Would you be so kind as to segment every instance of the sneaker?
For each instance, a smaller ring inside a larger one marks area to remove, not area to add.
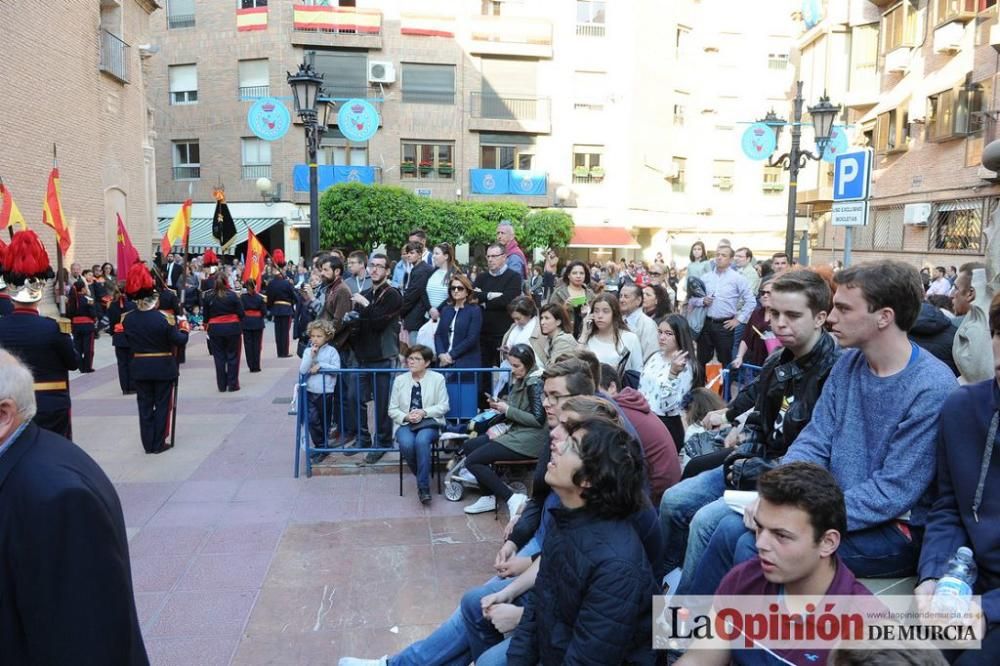
[[[429,489],[418,489],[418,497],[421,504],[426,505],[431,504],[432,500],[432,495]]]
[[[483,496],[474,503],[465,507],[463,511],[467,514],[476,514],[488,512],[496,510],[496,500],[495,496],[489,495],[487,496]]]
[[[338,441],[338,447],[356,449],[357,441],[357,437],[354,435],[347,435],[342,437],[340,441]],[[343,453],[344,456],[354,456],[360,451],[356,450],[351,450]]]
[[[514,493],[507,501],[508,512],[510,517],[515,516],[522,506],[528,499],[527,495],[520,493]]]
[[[453,478],[462,482],[471,484],[478,485],[478,481],[474,475],[466,468],[462,468],[459,472],[453,475]]]
[[[383,452],[370,452],[365,455],[364,463],[369,465],[377,463],[386,454]]]
[[[338,663],[338,666],[387,666],[388,662],[388,656],[384,656],[377,659],[367,659],[348,657],[341,658]]]

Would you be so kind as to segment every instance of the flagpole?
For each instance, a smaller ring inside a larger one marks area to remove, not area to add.
[[[56,256],[57,260],[56,283],[58,296],[57,299],[57,310],[62,314],[65,310],[65,284],[63,281],[63,257],[60,242],[59,232],[56,229]],[[58,168],[56,142],[53,142],[53,170]]]
[[[183,272],[190,269],[190,255],[189,248],[190,222],[188,225],[187,233],[185,233],[184,244],[185,267],[182,271],[181,279],[182,283],[180,291],[180,302],[182,310],[186,315],[185,299],[186,289],[186,279]],[[192,190],[193,184],[189,181],[188,192],[188,198],[192,198]]]

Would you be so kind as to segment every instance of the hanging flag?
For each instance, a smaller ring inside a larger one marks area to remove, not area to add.
[[[225,250],[229,244],[235,237],[237,233],[235,224],[225,199],[224,191],[221,187],[215,189],[213,193],[217,203],[213,217],[212,232],[213,237],[218,241],[221,248]]]
[[[14,201],[10,190],[0,182],[0,193],[2,193],[2,207],[0,207],[0,227],[11,227],[14,225],[19,225],[22,231],[28,228],[25,220]]]
[[[120,214],[116,214],[118,227],[117,236],[117,274],[125,277],[133,264],[140,260],[139,254],[131,241]]]
[[[185,200],[164,234],[161,241],[161,250],[164,255],[169,254],[174,246],[178,244],[182,246],[186,246],[190,228],[192,200],[190,198]]]
[[[260,290],[262,277],[265,265],[265,259],[268,254],[267,252],[252,230],[248,229],[247,248],[247,258],[242,276],[242,281],[255,280],[258,293]]]
[[[58,168],[54,166],[49,175],[43,209],[43,223],[50,227],[56,232],[58,247],[64,256],[68,251],[72,243],[60,200],[61,189]]]

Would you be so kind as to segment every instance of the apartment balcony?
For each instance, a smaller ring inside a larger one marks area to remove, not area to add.
[[[254,100],[263,97],[268,97],[270,93],[269,85],[262,85],[258,86],[240,86],[238,89],[238,98],[242,100]]]
[[[470,20],[470,43],[469,50],[471,54],[513,56],[540,58],[553,58],[552,40],[552,24],[549,20],[540,18],[496,16],[472,16]]]
[[[107,30],[102,30],[101,37],[100,70],[108,74],[123,84],[129,83],[129,68],[130,46],[118,37]]]
[[[258,164],[254,165],[244,164],[241,168],[241,180],[247,181],[251,180],[255,181],[259,178],[271,178],[272,168],[270,164]]]
[[[168,29],[188,28],[196,26],[196,19],[195,14],[172,14],[167,17],[167,25]]]
[[[583,37],[595,37],[602,38],[606,36],[605,24],[601,23],[576,23],[576,35]]]
[[[469,129],[473,131],[502,132],[522,132],[536,134],[547,134],[551,132],[551,123],[550,100],[546,97],[496,95],[473,92],[470,95],[470,114]]]
[[[200,165],[189,165],[185,166],[173,166],[173,180],[196,180],[200,179]]]
[[[293,4],[292,9],[292,24],[291,43],[295,46],[382,49],[382,12],[375,10],[358,9],[351,7],[340,7]]]

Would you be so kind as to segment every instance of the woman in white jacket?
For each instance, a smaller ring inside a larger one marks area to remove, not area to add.
[[[431,462],[431,447],[438,437],[450,407],[444,376],[428,369],[434,358],[434,351],[423,345],[416,345],[409,348],[406,360],[409,373],[398,375],[394,381],[388,406],[388,414],[397,426],[395,437],[401,456],[417,478],[418,497],[421,504],[430,504],[432,497],[430,490]]]

